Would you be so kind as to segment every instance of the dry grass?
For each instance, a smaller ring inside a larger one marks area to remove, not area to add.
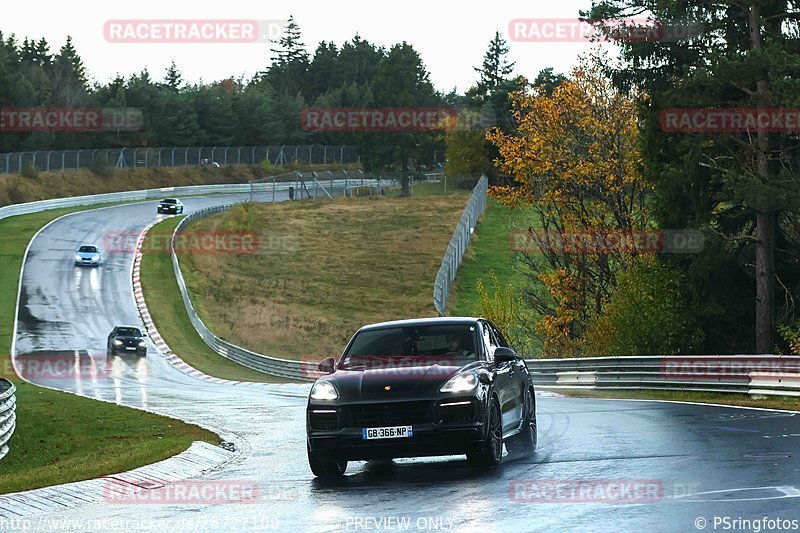
[[[252,255],[182,255],[182,265],[193,299],[203,319],[216,334],[229,341],[258,352],[274,356],[315,361],[327,355],[338,355],[354,331],[363,324],[401,318],[436,315],[432,302],[433,283],[447,245],[466,203],[466,195],[461,194],[444,197],[385,198],[364,198],[290,202],[273,205],[251,204],[194,223],[190,229],[225,229],[242,228],[257,231],[261,236],[259,253]]]

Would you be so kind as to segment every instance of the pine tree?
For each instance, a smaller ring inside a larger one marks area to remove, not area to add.
[[[480,78],[477,84],[477,92],[481,97],[485,98],[506,81],[514,68],[516,62],[508,62],[508,56],[509,49],[505,40],[498,31],[490,42],[481,67],[475,67],[474,70],[479,73]]]
[[[166,74],[164,80],[164,85],[174,92],[178,92],[183,84],[183,78],[181,74],[176,65],[174,59],[166,70]]]

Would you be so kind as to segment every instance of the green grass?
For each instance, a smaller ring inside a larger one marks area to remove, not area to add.
[[[716,404],[797,411],[800,410],[800,399],[790,397],[762,396],[756,397],[745,394],[729,393],[731,394],[696,392],[672,391],[612,391],[577,389],[559,389],[554,392],[572,397],[583,398],[632,399],[661,400]]]
[[[284,380],[255,371],[231,361],[219,355],[209,348],[196,332],[185,309],[174,273],[170,253],[144,253],[141,267],[141,280],[148,309],[160,334],[174,352],[190,365],[207,374],[220,378],[240,381],[279,382]],[[182,217],[173,217],[154,226],[150,232],[157,232],[159,236],[172,233]],[[152,249],[146,240],[143,249]]]
[[[165,459],[183,451],[196,439],[216,443],[220,440],[215,434],[199,427],[156,415],[22,383],[17,379],[10,364],[10,353],[20,269],[24,253],[29,241],[42,226],[63,214],[99,207],[95,206],[52,210],[0,220],[0,352],[3,363],[0,367],[0,377],[10,378],[17,386],[17,427],[10,443],[10,452],[0,463],[0,494],[83,480],[127,470]]]
[[[512,209],[502,206],[494,200],[490,200],[486,210],[477,226],[458,272],[448,300],[448,311],[454,315],[471,315],[479,313],[479,297],[476,287],[477,279],[482,279],[485,287],[490,288],[490,272],[494,271],[500,283],[504,285],[511,284],[518,293],[526,282],[526,278],[518,268],[519,263],[510,246],[510,237],[514,222],[522,224],[530,213],[524,208]]]
[[[0,463],[0,493],[8,493],[94,478],[101,476],[125,471],[162,460],[186,450],[194,440],[219,444],[219,437],[210,431],[172,419],[133,409],[41,388],[28,384],[18,384],[17,399],[17,427],[11,442],[10,452]]]

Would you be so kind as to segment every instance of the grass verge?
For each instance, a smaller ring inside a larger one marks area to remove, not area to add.
[[[181,266],[194,304],[208,327],[222,338],[257,352],[280,357],[317,361],[328,355],[338,355],[354,331],[365,323],[408,317],[435,316],[432,300],[434,277],[466,201],[464,193],[444,196],[384,197],[285,202],[273,205],[250,204],[192,223],[191,230],[248,230],[260,234],[260,246],[256,254],[181,254]]]
[[[160,334],[174,352],[190,365],[207,374],[223,379],[242,381],[271,382],[281,382],[285,380],[255,371],[224,358],[209,348],[196,332],[185,309],[174,273],[170,254],[165,252],[163,248],[151,244],[150,240],[156,233],[160,241],[164,241],[164,236],[172,233],[177,225],[183,217],[173,217],[154,226],[143,243],[143,250],[158,250],[159,253],[144,253],[141,268],[141,281],[148,309]]]
[[[700,403],[785,410],[800,411],[800,399],[789,397],[753,396],[742,394],[733,394],[674,391],[611,391],[576,389],[558,389],[553,391],[570,397],[583,398],[630,399],[662,400]]]
[[[87,209],[82,206],[8,218],[0,221],[0,352],[4,364],[0,368],[0,377],[10,378],[17,386],[17,428],[11,441],[10,452],[0,463],[0,494],[83,480],[127,470],[162,460],[184,451],[196,439],[218,444],[218,435],[199,427],[161,416],[21,383],[13,373],[9,358],[20,269],[27,244],[42,226],[61,215]]]

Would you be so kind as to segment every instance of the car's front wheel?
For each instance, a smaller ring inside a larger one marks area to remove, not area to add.
[[[499,403],[495,400],[493,400],[490,407],[487,419],[487,436],[485,441],[474,450],[467,453],[467,459],[470,464],[483,467],[493,467],[499,465],[502,460],[503,440],[502,421]]]
[[[535,451],[537,444],[537,429],[535,409],[535,403],[533,394],[529,388],[525,393],[524,404],[524,416],[523,425],[519,433],[509,438],[506,443],[509,453],[515,456],[526,456],[531,454]]]
[[[311,452],[310,447],[307,447],[309,465],[314,475],[324,479],[334,479],[343,476],[346,470],[348,462],[347,460],[332,458],[323,458]]]

